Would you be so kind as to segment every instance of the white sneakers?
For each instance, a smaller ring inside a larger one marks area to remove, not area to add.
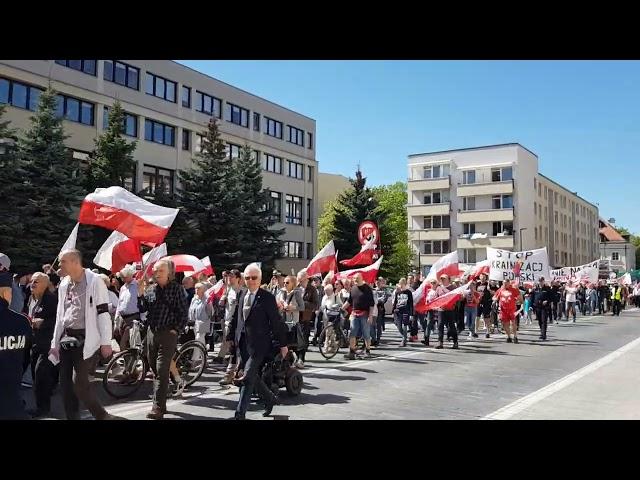
[[[300,360],[297,360],[294,365],[295,367],[299,369],[303,369],[304,367],[304,362]]]

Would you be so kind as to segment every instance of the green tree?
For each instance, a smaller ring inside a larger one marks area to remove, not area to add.
[[[396,182],[395,184],[372,187],[372,193],[377,202],[381,221],[380,230],[383,243],[383,247],[390,244],[390,250],[383,248],[384,259],[381,267],[382,275],[395,281],[406,275],[410,269],[413,256],[408,242],[407,217],[407,187],[405,182]]]
[[[220,136],[217,120],[212,118],[206,130],[202,133],[201,152],[194,157],[192,167],[179,172],[181,184],[178,190],[178,203],[190,232],[185,240],[189,247],[187,253],[202,257],[209,256],[213,267],[218,271],[225,269],[241,267],[241,246],[237,240],[237,223],[240,217],[240,210],[237,204],[238,178]]]
[[[0,252],[7,254],[11,258],[17,260],[14,250],[24,236],[23,226],[17,208],[18,202],[21,196],[21,185],[22,181],[18,159],[16,154],[15,143],[17,139],[15,130],[10,127],[10,121],[3,121],[3,117],[6,107],[0,104],[0,197],[2,216],[0,223]]]
[[[335,199],[326,202],[323,211],[318,220],[318,231],[317,244],[319,249],[324,247],[332,238],[332,232],[336,208],[339,200]]]
[[[284,229],[273,230],[272,228],[276,221],[272,215],[270,191],[263,189],[262,180],[262,168],[254,156],[251,148],[246,144],[240,151],[240,155],[236,162],[236,171],[238,179],[242,179],[238,183],[236,204],[240,207],[240,214],[235,224],[237,228],[237,237],[241,250],[241,256],[235,260],[244,266],[254,261],[261,261],[263,272],[270,272],[273,268],[276,260],[280,255],[282,244],[280,237],[285,233]]]
[[[66,137],[61,119],[56,114],[56,93],[50,86],[41,94],[36,114],[30,117],[30,126],[18,143],[18,153],[23,181],[21,198],[17,208],[23,227],[23,232],[14,260],[17,270],[34,271],[44,263],[53,261],[76,223],[77,211],[84,195],[82,169],[79,160],[73,158],[71,151],[64,144]]]

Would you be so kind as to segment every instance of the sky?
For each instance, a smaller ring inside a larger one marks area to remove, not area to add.
[[[406,180],[408,154],[517,142],[538,155],[540,172],[599,207],[600,215],[640,234],[639,202],[637,195],[640,166],[640,61],[216,61],[179,61],[204,73],[316,120],[316,156],[320,171],[353,176],[359,162],[370,186]]]

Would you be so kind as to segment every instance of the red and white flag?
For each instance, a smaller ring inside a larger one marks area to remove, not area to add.
[[[221,279],[212,287],[205,292],[205,296],[208,303],[217,303],[224,294],[226,290],[226,287],[223,280]]]
[[[425,279],[417,289],[412,293],[414,307],[418,305],[423,299],[425,299],[428,292],[431,288],[430,280]]]
[[[342,265],[350,267],[361,265],[370,265],[373,260],[373,257],[376,251],[376,247],[375,240],[377,240],[373,237],[365,243],[361,248],[360,252],[350,259],[346,259],[339,262]]]
[[[451,291],[446,294],[436,298],[432,301],[428,303],[426,302],[420,302],[414,309],[419,313],[425,313],[430,310],[441,309],[446,310],[450,310],[454,308],[456,302],[461,299],[469,288],[469,282]]]
[[[485,261],[477,262],[471,269],[468,276],[468,280],[474,280],[478,278],[482,274],[486,274],[488,277],[490,270],[490,260],[483,260]]]
[[[167,256],[167,247],[165,242],[153,248],[143,256],[143,267],[144,271],[139,271],[136,275],[136,279],[141,279],[143,275],[147,277],[151,277],[153,265],[162,258]]]
[[[348,270],[336,273],[334,280],[342,280],[353,277],[355,274],[360,273],[362,274],[364,282],[369,283],[374,283],[378,275],[379,270],[383,259],[382,255],[375,263],[363,268]]]
[[[193,276],[197,276],[204,273],[205,275],[209,276],[214,274],[214,271],[211,265],[210,259],[209,256],[203,257],[205,258],[200,259],[203,264],[205,267],[205,269],[201,271],[195,272],[185,272],[185,277]]]
[[[333,239],[322,248],[311,261],[308,265],[306,269],[308,276],[312,276],[333,270],[333,271],[337,271],[336,254]]]
[[[139,241],[130,239],[120,232],[114,231],[107,239],[101,247],[93,260],[94,264],[112,272],[119,272],[126,264],[134,262],[142,262],[141,246]]]
[[[430,280],[434,279],[438,280],[442,274],[446,274],[450,277],[455,277],[459,275],[458,263],[459,262],[457,250],[438,259],[431,268],[426,278]]]
[[[59,253],[57,259],[59,259],[62,253],[66,250],[71,249],[75,249],[76,247],[78,228],[79,230],[79,223],[77,223],[73,229],[67,240],[66,240]]]
[[[192,255],[182,254],[176,254],[178,255],[167,256],[162,259],[165,260],[169,260],[173,262],[175,267],[175,272],[193,272],[204,271],[206,267],[201,260],[196,257]]]
[[[179,210],[155,205],[137,196],[121,187],[113,186],[108,188],[101,188],[97,189],[83,200],[78,219],[79,223],[99,226],[111,230],[119,231],[131,239],[158,244],[162,243]]]

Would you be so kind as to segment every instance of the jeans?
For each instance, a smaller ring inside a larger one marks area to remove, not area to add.
[[[384,304],[378,304],[378,316],[376,320],[376,338],[378,342],[381,338],[382,334],[382,332],[384,330],[385,318],[385,313]]]
[[[107,412],[99,402],[94,392],[92,391],[88,376],[91,358],[85,360],[83,357],[83,347],[66,349],[60,349],[60,383],[62,388],[64,408],[67,419],[72,420],[79,420],[79,399],[84,404],[97,421],[107,416]]]
[[[394,322],[396,326],[404,341],[406,342],[407,338],[408,330],[408,325],[404,324],[403,321],[403,314],[399,313],[400,312],[395,312],[394,315]]]
[[[477,306],[465,306],[464,312],[465,320],[466,327],[472,334],[475,333],[475,321],[477,313]]]
[[[250,356],[247,349],[245,334],[242,334],[239,347],[244,365],[244,379],[240,391],[239,401],[236,410],[236,415],[241,417],[245,416],[254,389],[258,392],[262,399],[268,402],[268,399],[275,401],[274,394],[264,382],[261,375],[261,369],[265,361],[265,355],[260,355]]]
[[[147,333],[147,348],[149,364],[154,374],[153,406],[162,410],[166,410],[166,398],[167,398],[170,376],[170,365],[176,350],[178,335],[167,329],[156,331],[149,329]]]
[[[427,328],[425,334],[425,338],[428,343],[432,331],[436,330],[438,327],[437,322],[438,324],[438,312],[433,311],[429,311],[428,314],[428,321]]]
[[[356,316],[351,319],[351,323],[350,325],[351,329],[350,334],[350,338],[354,338],[363,337],[365,341],[370,341],[370,330],[368,322],[368,316]]]
[[[428,335],[428,330],[429,316],[433,312],[427,312],[427,314],[416,314],[417,317],[421,328],[422,329],[424,338],[426,339]]]
[[[441,344],[444,339],[444,331],[445,323],[447,326],[447,332],[452,338],[455,345],[458,341],[458,334],[456,326],[456,312],[453,310],[449,311],[443,311],[439,312],[440,320],[438,328],[438,339]]]
[[[552,318],[553,320],[557,320],[558,318],[558,302],[552,302]]]

